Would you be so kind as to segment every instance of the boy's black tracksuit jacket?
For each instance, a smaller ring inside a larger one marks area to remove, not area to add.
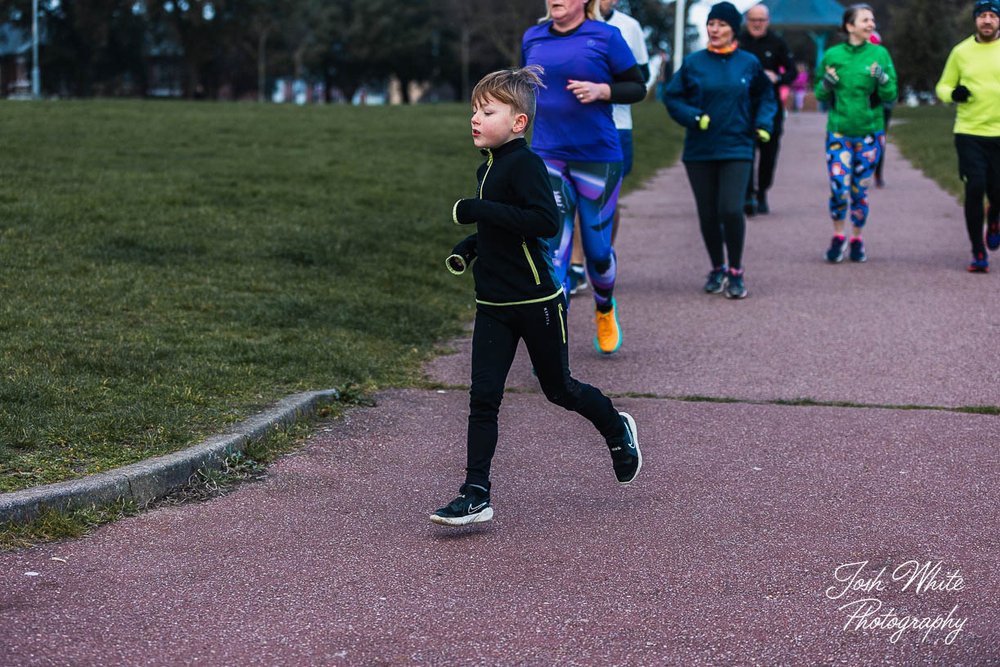
[[[516,138],[497,148],[483,151],[487,159],[477,170],[478,187],[476,199],[461,199],[453,206],[453,221],[458,225],[478,224],[478,231],[456,245],[455,252],[471,262],[475,281],[477,303],[487,305],[514,305],[546,301],[560,294],[563,287],[556,281],[547,240],[559,231],[560,219],[545,165],[541,158],[531,151],[524,138]]]

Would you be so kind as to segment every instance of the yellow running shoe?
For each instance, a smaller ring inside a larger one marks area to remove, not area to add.
[[[612,298],[611,303],[612,309],[604,314],[598,310],[595,313],[597,332],[594,341],[595,347],[597,351],[603,354],[609,355],[617,352],[621,345],[622,341],[622,336],[618,321],[616,300]]]

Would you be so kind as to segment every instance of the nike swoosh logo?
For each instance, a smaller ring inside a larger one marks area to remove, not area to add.
[[[475,506],[470,506],[467,513],[470,514],[476,513],[484,508],[488,505],[488,502],[484,502],[479,505]]]

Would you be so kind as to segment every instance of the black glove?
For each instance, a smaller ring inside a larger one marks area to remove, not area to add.
[[[839,83],[839,77],[834,73],[827,71],[824,75],[822,82],[823,87],[827,90],[831,91],[835,89]]]
[[[880,65],[876,64],[873,69],[872,67],[871,76],[877,81],[879,85],[886,85],[889,80],[889,76]]]
[[[959,84],[961,85],[956,86],[951,95],[952,101],[959,103],[965,102],[969,100],[971,96],[971,92],[966,86]]]
[[[451,255],[446,260],[446,266],[450,272],[456,275],[461,275],[468,267],[477,256],[477,239],[475,235],[471,235],[458,243],[454,248]]]

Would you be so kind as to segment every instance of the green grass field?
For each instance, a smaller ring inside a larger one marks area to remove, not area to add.
[[[900,149],[906,158],[944,189],[957,196],[962,196],[963,186],[958,174],[953,129],[955,113],[952,106],[934,106],[913,108],[897,107],[893,113],[894,120],[905,121],[892,124],[890,135],[892,140]],[[887,179],[892,177],[887,172]]]
[[[184,448],[294,391],[338,387],[364,392],[419,383],[419,369],[439,342],[458,333],[472,314],[472,279],[451,277],[442,260],[462,234],[449,221],[453,200],[474,194],[474,170],[481,158],[471,144],[466,105],[350,108],[100,100],[47,102],[0,102],[4,139],[0,170],[0,492],[78,477]],[[636,166],[631,187],[677,158],[681,133],[658,103],[636,106]]]

